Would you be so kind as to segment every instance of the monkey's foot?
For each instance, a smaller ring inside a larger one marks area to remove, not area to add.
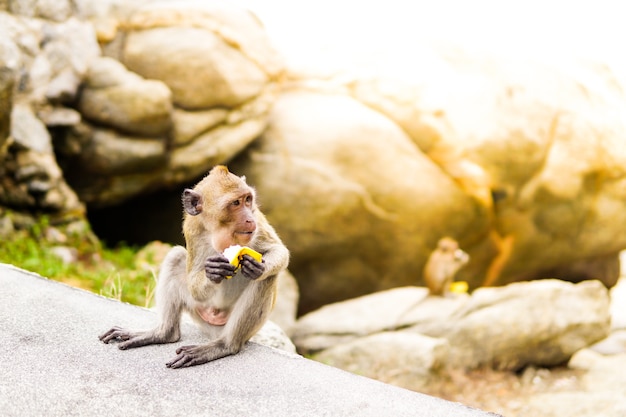
[[[194,345],[179,347],[176,351],[177,356],[165,365],[169,368],[180,368],[193,366],[203,364],[235,353],[228,350],[222,344],[218,342],[213,344],[200,346]]]
[[[110,329],[104,333],[98,336],[99,340],[107,344],[111,341],[123,341],[131,339],[131,332],[118,326],[115,326]]]
[[[175,334],[170,338],[159,336],[153,331],[132,331],[116,326],[99,336],[99,339],[103,342],[107,344],[112,341],[116,341],[120,342],[118,348],[122,350],[154,344],[159,344],[175,342],[180,338]]]

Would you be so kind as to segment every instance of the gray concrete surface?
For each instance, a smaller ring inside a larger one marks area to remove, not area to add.
[[[151,327],[156,319],[154,312],[106,298],[61,284],[5,264],[0,264],[0,416],[181,416],[378,416],[474,416],[485,416],[489,413],[399,388],[345,372],[307,359],[250,342],[240,354],[200,366],[175,370],[166,368],[165,363],[173,357],[176,345],[200,343],[203,337],[193,326],[185,325],[180,343],[121,351],[114,345],[104,345],[96,336],[113,325],[141,328]]]

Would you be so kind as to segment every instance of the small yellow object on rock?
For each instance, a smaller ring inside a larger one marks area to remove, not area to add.
[[[249,255],[253,258],[259,262],[261,262],[262,258],[262,254],[248,247],[244,246],[237,245],[233,245],[224,250],[223,255],[228,259],[231,264],[237,268],[236,273],[239,268],[241,259],[242,259],[243,255]],[[232,276],[228,276],[227,279],[233,278]]]
[[[450,289],[449,287],[450,292],[460,294],[469,292],[468,291],[468,283],[465,281],[458,281],[450,283]]]

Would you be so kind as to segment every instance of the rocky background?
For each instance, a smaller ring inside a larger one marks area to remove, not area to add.
[[[1,140],[0,205],[27,217],[12,216],[17,226],[34,213],[46,212],[61,222],[83,217],[86,213],[140,199],[151,191],[171,189],[176,197],[183,186],[195,181],[216,163],[226,163],[257,186],[265,211],[293,253],[291,269],[302,287],[301,313],[324,304],[397,286],[420,284],[423,265],[440,236],[453,236],[470,255],[470,262],[458,275],[474,288],[536,278],[554,277],[575,282],[594,277],[611,287],[618,277],[618,252],[626,247],[626,161],[624,77],[607,63],[480,51],[458,40],[455,48],[414,39],[412,60],[397,56],[371,57],[372,65],[350,70],[297,65],[276,50],[260,20],[245,9],[221,2],[18,0],[0,2],[0,74]],[[159,225],[133,222],[133,228],[153,229]],[[169,218],[180,216],[176,203]]]
[[[423,363],[427,378],[443,359],[461,367],[511,369],[564,363],[578,350],[610,335],[608,291],[620,277],[619,253],[626,245],[626,70],[608,61],[558,54],[523,53],[515,49],[480,49],[462,36],[444,44],[422,37],[399,39],[378,30],[345,34],[353,42],[330,63],[318,61],[305,43],[291,49],[279,47],[289,35],[275,31],[270,23],[284,15],[255,14],[226,1],[88,0],[0,0],[0,235],[13,232],[44,212],[56,223],[85,222],[87,214],[100,211],[107,217],[121,207],[113,224],[125,232],[124,214],[147,201],[131,228],[153,230],[163,241],[180,239],[180,190],[206,173],[214,164],[225,164],[257,187],[263,210],[293,253],[290,268],[300,287],[299,313],[308,313],[330,303],[393,288],[423,285],[421,270],[440,237],[453,236],[471,257],[457,278],[468,282],[473,294],[449,299],[426,298],[422,288],[411,287],[363,304],[356,310],[331,310],[330,318],[314,320],[307,315],[294,324],[297,295],[292,282],[286,325],[298,348],[340,366],[347,353],[361,346],[411,346],[412,358]],[[517,333],[543,335],[527,356],[516,338],[482,351],[481,343],[509,325],[477,331],[473,324],[490,323],[489,306],[498,305],[495,315],[532,310],[538,304],[551,306],[551,316],[529,314],[528,322],[518,322]],[[367,59],[344,66],[345,55],[361,47]],[[510,284],[544,277],[570,281],[599,280],[574,285],[557,281]],[[349,369],[373,362],[366,354],[344,366]],[[571,323],[560,316],[574,305],[579,314]],[[154,201],[148,194],[171,189],[173,196]],[[328,28],[312,24],[321,42]],[[411,375],[410,388],[424,387]],[[499,289],[479,287],[509,285]]]

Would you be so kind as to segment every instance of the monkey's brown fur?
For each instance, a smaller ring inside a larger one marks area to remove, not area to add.
[[[460,249],[457,241],[448,237],[444,237],[438,241],[437,247],[431,254],[424,268],[423,277],[431,295],[445,295],[449,290],[449,288],[457,271],[468,262],[469,257],[465,252]]]
[[[288,266],[289,252],[257,206],[255,192],[245,181],[245,177],[239,177],[229,172],[225,166],[215,166],[209,174],[192,189],[186,189],[183,194],[184,215],[183,230],[187,248],[178,246],[171,249],[163,262],[157,283],[156,300],[160,320],[156,328],[146,331],[133,331],[114,326],[99,337],[105,344],[116,339],[121,350],[152,344],[177,342],[180,337],[180,321],[182,312],[186,311],[209,336],[210,340],[206,345],[180,347],[176,351],[177,356],[165,365],[175,368],[197,365],[239,352],[243,346],[265,323],[272,307],[275,295],[277,274]],[[222,253],[227,247],[237,244],[250,247],[263,255],[261,263],[246,255],[242,258],[240,272],[235,274],[235,270]]]

